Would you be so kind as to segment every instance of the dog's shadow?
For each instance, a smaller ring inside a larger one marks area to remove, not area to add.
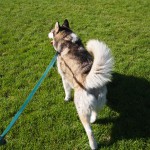
[[[119,113],[119,117],[115,119],[112,118],[100,119],[96,122],[99,124],[105,124],[112,122],[113,126],[111,130],[111,141],[108,143],[111,144],[119,140],[126,139],[130,139],[149,138],[150,136],[150,84],[146,79],[123,75],[122,74],[114,73],[113,75],[113,79],[112,83],[108,85],[108,102],[107,104],[109,108]],[[102,145],[107,145],[104,143],[102,143]]]

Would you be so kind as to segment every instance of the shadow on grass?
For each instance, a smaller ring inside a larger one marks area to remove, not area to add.
[[[121,74],[115,73],[114,73],[113,77],[113,81],[108,87],[108,92],[109,90],[108,97],[108,101],[107,105],[113,110],[119,113],[119,117],[115,119],[99,119],[96,123],[103,124],[112,122],[113,124],[111,136],[111,140],[109,144],[113,144],[115,141],[125,139],[133,139],[146,138],[150,138],[150,84],[146,79],[133,77],[134,76],[126,76]]]

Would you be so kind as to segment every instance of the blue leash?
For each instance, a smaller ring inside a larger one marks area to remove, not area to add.
[[[59,53],[56,53],[52,60],[46,69],[44,73],[38,82],[32,90],[28,96],[18,112],[16,113],[14,117],[10,123],[4,131],[0,136],[0,145],[2,145],[6,143],[5,139],[4,138],[6,135],[10,130],[18,119],[21,114],[27,105],[31,100],[34,95],[41,84],[42,82],[45,78],[49,71],[53,66],[57,58],[58,54]]]

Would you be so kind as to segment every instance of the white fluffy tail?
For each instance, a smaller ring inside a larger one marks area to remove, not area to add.
[[[91,70],[88,75],[87,75],[85,84],[87,89],[92,88],[96,88],[102,86],[104,86],[107,82],[111,81],[111,75],[113,64],[113,59],[111,55],[110,49],[106,46],[106,44],[97,40],[89,40],[87,44],[87,51],[91,54],[93,55],[94,59],[93,64]]]

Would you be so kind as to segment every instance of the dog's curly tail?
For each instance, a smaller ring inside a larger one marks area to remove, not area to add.
[[[100,41],[96,40],[89,40],[87,43],[87,51],[91,54],[93,55],[94,59],[93,64],[91,70],[87,76],[85,82],[86,88],[96,88],[104,85],[108,82],[111,81],[111,74],[113,66],[114,61],[109,48],[106,45],[106,44]]]

